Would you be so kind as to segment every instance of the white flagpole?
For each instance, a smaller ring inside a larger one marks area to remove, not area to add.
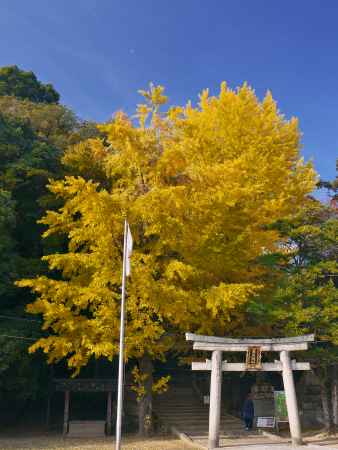
[[[127,253],[127,237],[128,227],[127,220],[125,220],[124,231],[123,263],[122,280],[122,290],[121,307],[120,330],[119,362],[118,381],[118,389],[117,408],[116,431],[116,450],[121,450],[121,432],[122,424],[123,402],[124,373],[124,340],[125,318],[125,305],[126,283],[126,265],[128,256]]]

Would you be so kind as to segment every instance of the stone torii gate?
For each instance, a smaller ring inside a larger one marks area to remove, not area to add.
[[[302,445],[302,436],[293,374],[293,370],[310,370],[310,364],[306,362],[298,363],[290,358],[290,351],[296,351],[307,350],[309,343],[314,341],[314,334],[287,338],[277,338],[267,339],[249,338],[237,339],[198,335],[186,333],[186,340],[193,341],[193,349],[201,351],[212,351],[212,359],[205,362],[192,362],[192,370],[204,370],[211,371],[209,415],[209,435],[208,448],[213,449],[219,446],[220,423],[221,413],[221,399],[222,371],[280,371],[282,374],[286,399],[290,430],[293,445]],[[222,352],[246,352],[246,363],[230,363],[222,360]],[[280,359],[272,363],[261,363],[261,352],[280,352]]]

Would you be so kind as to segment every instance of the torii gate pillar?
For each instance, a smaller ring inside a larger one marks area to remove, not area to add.
[[[289,351],[284,350],[280,352],[280,359],[282,363],[282,375],[285,392],[286,402],[289,419],[290,432],[292,440],[292,444],[296,446],[298,445],[302,445],[302,441],[301,428],[298,409],[295,387]]]
[[[222,377],[222,351],[217,350],[212,352],[212,360],[211,364],[212,366],[211,375],[210,394],[209,417],[209,437],[208,448],[213,449],[219,447],[220,422],[221,416],[221,399]]]

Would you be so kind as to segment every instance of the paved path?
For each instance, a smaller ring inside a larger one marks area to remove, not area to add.
[[[306,445],[298,447],[293,447],[287,439],[279,438],[273,439],[263,436],[252,436],[250,437],[240,437],[236,439],[226,438],[228,439],[221,439],[220,446],[217,450],[295,450],[295,448],[306,450],[338,450],[338,438],[317,440],[311,439],[313,440],[306,439],[305,442]],[[207,439],[201,439],[193,441],[202,446],[200,448],[207,448]]]
[[[235,450],[293,450],[297,449],[312,450],[325,450],[323,449],[332,450],[336,450],[338,447],[319,446],[309,445],[298,447],[293,447],[292,445],[288,444],[274,444],[270,442],[268,445],[253,445],[247,446],[249,445],[241,446],[231,446],[221,447],[216,450],[224,450],[228,449]]]

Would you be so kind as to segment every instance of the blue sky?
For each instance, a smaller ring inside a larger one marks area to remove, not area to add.
[[[52,83],[62,96],[62,102],[72,108],[80,116],[87,119],[106,120],[116,110],[121,108],[131,113],[139,99],[137,90],[146,87],[150,81],[164,85],[172,103],[183,104],[189,99],[195,100],[202,89],[207,87],[216,94],[223,79],[233,88],[247,81],[261,98],[269,88],[285,117],[298,116],[303,134],[303,153],[306,159],[313,158],[317,170],[324,179],[335,178],[335,162],[338,151],[338,2],[334,0],[284,0],[280,2],[269,0],[70,0],[45,1],[0,0],[0,66],[15,64],[26,70],[33,70],[42,81]]]

